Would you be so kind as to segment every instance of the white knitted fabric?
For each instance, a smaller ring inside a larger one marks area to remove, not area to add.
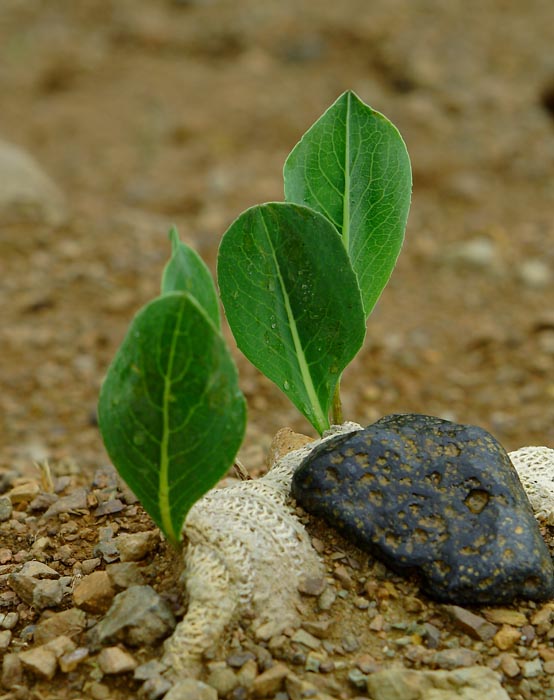
[[[178,675],[186,675],[198,663],[202,654],[219,641],[226,628],[240,616],[251,617],[253,628],[258,638],[267,639],[299,623],[296,606],[299,602],[298,585],[302,577],[316,577],[324,575],[324,568],[303,526],[295,515],[289,496],[293,472],[312,449],[333,435],[360,429],[356,423],[346,423],[327,432],[324,438],[285,455],[260,479],[243,481],[224,488],[211,490],[191,508],[184,524],[184,532],[188,545],[185,552],[185,585],[189,603],[186,615],[165,645],[164,662]]]
[[[528,446],[509,453],[509,457],[516,470],[537,518],[544,520],[550,525],[554,525],[554,449],[542,446]]]
[[[211,490],[191,508],[184,525],[184,532],[188,545],[185,551],[185,586],[188,597],[187,613],[165,645],[164,661],[176,675],[187,675],[197,666],[202,654],[217,643],[226,629],[241,616],[253,618],[252,626],[259,639],[267,639],[299,623],[296,606],[299,601],[298,587],[301,577],[316,577],[324,575],[323,564],[315,551],[303,526],[295,515],[289,496],[293,473],[313,448],[333,435],[361,429],[356,423],[346,423],[326,433],[323,439],[313,442],[278,459],[268,473],[260,479],[239,482],[228,487]],[[554,524],[554,450],[544,447],[524,447],[509,454],[537,517]]]

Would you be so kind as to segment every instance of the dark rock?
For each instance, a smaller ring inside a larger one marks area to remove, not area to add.
[[[435,599],[465,604],[494,604],[509,602],[518,596],[534,599],[551,598],[554,594],[554,568],[523,487],[504,449],[490,434],[478,427],[457,424],[437,418],[419,415],[391,415],[362,430],[334,437],[317,447],[302,463],[293,478],[292,493],[302,507],[327,521],[398,572],[419,572],[425,591]]]

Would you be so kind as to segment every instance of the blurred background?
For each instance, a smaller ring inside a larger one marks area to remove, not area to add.
[[[94,420],[99,383],[135,311],[158,292],[160,274],[170,250],[166,232],[173,222],[214,270],[218,242],[228,226],[246,206],[282,198],[282,165],[300,136],[343,90],[350,89],[396,124],[408,145],[414,172],[413,200],[404,249],[392,278],[368,324],[367,344],[343,377],[345,417],[367,424],[391,412],[420,412],[484,426],[510,450],[525,444],[554,444],[554,5],[551,0],[488,0],[479,3],[456,0],[343,0],[337,3],[291,0],[80,0],[0,0],[0,467],[24,469],[35,459],[73,459],[87,471],[107,461]],[[285,424],[312,435],[312,430],[282,394],[236,353],[251,418],[241,457],[252,471],[261,467],[272,434]]]

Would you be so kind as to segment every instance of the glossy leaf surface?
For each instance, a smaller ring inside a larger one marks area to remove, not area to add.
[[[161,286],[162,294],[178,291],[187,292],[191,294],[205,311],[216,327],[220,330],[220,317],[218,297],[210,271],[200,256],[191,248],[180,240],[176,228],[172,227],[169,233],[172,246],[172,255],[164,269]]]
[[[363,102],[351,91],[342,94],[305,134],[289,155],[284,167],[285,195],[287,201],[309,206],[327,217],[341,234],[359,282],[366,318],[370,314],[393,270],[402,245],[411,198],[411,169],[407,150],[400,134],[391,122]]]
[[[365,333],[365,319],[358,284],[340,237],[333,225],[324,217],[308,208],[286,203],[272,203],[254,207],[244,212],[231,226],[222,239],[218,260],[218,282],[227,318],[238,345],[247,358],[282,390],[320,433],[329,426],[328,415],[334,389],[343,370],[361,347]]]
[[[99,402],[99,424],[107,451],[120,474],[140,500],[146,510],[174,544],[179,540],[183,522],[189,507],[221,478],[232,464],[243,437],[245,426],[245,402],[237,383],[237,371],[223,339],[198,303],[188,293],[174,292],[163,295],[142,308],[134,319],[111,365],[102,387]]]

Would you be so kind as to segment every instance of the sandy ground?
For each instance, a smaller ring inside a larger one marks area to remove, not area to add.
[[[366,345],[343,377],[345,417],[366,424],[387,413],[413,411],[480,425],[490,430],[509,451],[526,444],[554,445],[554,107],[554,5],[548,0],[492,0],[470,10],[467,3],[344,0],[340,3],[234,0],[151,3],[143,0],[39,1],[3,0],[0,10],[0,138],[28,150],[60,188],[67,200],[55,225],[27,216],[18,221],[0,218],[0,469],[36,477],[34,460],[61,462],[84,484],[107,459],[94,421],[99,384],[135,310],[157,293],[160,273],[169,252],[167,231],[172,222],[213,268],[218,242],[225,229],[244,208],[263,201],[282,200],[282,163],[302,133],[343,90],[350,89],[393,121],[406,139],[414,171],[413,202],[404,249],[392,279],[369,322]],[[253,473],[261,469],[273,434],[283,425],[314,434],[285,397],[236,353],[249,408],[249,427],[240,458]]]

